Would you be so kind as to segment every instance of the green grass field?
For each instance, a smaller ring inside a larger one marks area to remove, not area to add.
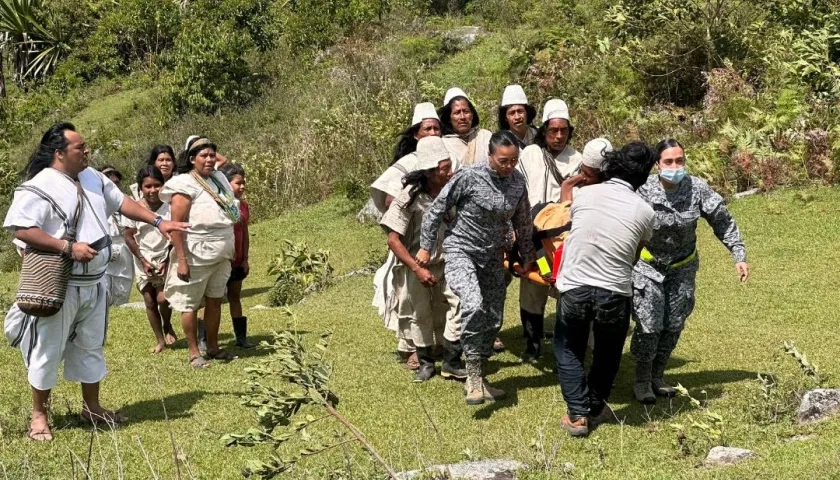
[[[744,286],[737,282],[730,257],[705,226],[700,230],[702,260],[696,313],[690,320],[665,378],[681,383],[723,417],[725,444],[755,450],[757,457],[733,468],[696,468],[706,453],[698,449],[683,456],[677,447],[674,423],[689,424],[703,416],[684,399],[662,402],[648,411],[631,400],[633,360],[625,356],[612,401],[623,425],[605,425],[583,440],[570,439],[557,426],[564,407],[548,353],[539,366],[520,365],[521,337],[515,284],[510,289],[502,338],[510,349],[490,361],[491,380],[509,392],[509,400],[477,407],[465,406],[460,385],[437,378],[418,386],[394,359],[395,338],[383,326],[371,305],[371,276],[355,276],[309,298],[293,309],[308,342],[327,329],[335,331],[328,355],[334,365],[333,389],[340,399],[338,408],[398,470],[474,458],[514,458],[533,467],[518,478],[830,478],[840,475],[840,423],[833,421],[798,428],[790,418],[765,426],[752,418],[757,373],[781,368],[788,375],[799,375],[793,362],[779,353],[784,340],[792,341],[835,380],[840,370],[837,285],[840,275],[832,266],[840,260],[840,200],[835,189],[823,188],[805,192],[789,191],[737,201],[731,206],[747,240],[753,279]],[[243,370],[265,351],[249,351],[236,361],[193,372],[187,365],[184,341],[157,357],[147,353],[154,340],[142,310],[113,309],[106,352],[111,372],[103,384],[104,405],[122,409],[131,422],[115,432],[94,432],[77,420],[80,409],[79,388],[62,380],[54,393],[53,418],[56,440],[45,445],[27,441],[29,390],[19,352],[3,344],[0,356],[0,478],[87,478],[82,467],[89,464],[89,479],[176,478],[172,441],[182,460],[181,478],[237,478],[248,459],[268,457],[266,448],[224,448],[218,438],[228,432],[243,432],[255,423],[255,416],[238,402],[245,389]],[[357,225],[348,202],[334,199],[252,227],[252,276],[245,282],[246,308],[264,303],[272,280],[264,271],[282,238],[306,241],[312,247],[330,249],[338,275],[362,266],[374,252],[384,253],[384,237],[377,227]],[[382,473],[359,447],[352,444],[303,461],[287,478],[382,478]],[[252,336],[262,340],[288,323],[279,310],[248,310]],[[232,341],[229,315],[223,314],[223,341]],[[327,436],[341,428],[325,421],[316,431]],[[1,283],[13,292],[17,275],[5,274]],[[809,441],[787,443],[785,439],[797,434],[813,434]],[[563,462],[572,462],[576,468],[564,474]]]

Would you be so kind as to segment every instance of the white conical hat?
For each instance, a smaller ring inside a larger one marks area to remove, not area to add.
[[[552,119],[564,119],[570,122],[569,110],[567,104],[563,100],[557,99],[552,99],[547,101],[543,109],[543,123],[544,123]]]
[[[416,165],[417,170],[426,170],[438,167],[439,162],[450,159],[450,155],[441,137],[433,136],[427,136],[419,140],[417,146],[416,154],[418,158],[418,162]]]
[[[505,87],[502,98],[501,105],[502,107],[514,105],[528,105],[528,100],[523,88],[520,85],[514,84]]]
[[[465,92],[461,88],[453,87],[448,90],[445,95],[443,105],[444,106],[448,105],[453,98],[459,97],[463,97],[469,100],[469,98]]]
[[[599,171],[604,160],[604,154],[613,151],[613,147],[609,140],[602,138],[597,138],[588,142],[585,146],[582,153],[582,163],[588,167],[598,169]]]
[[[433,104],[429,102],[426,102],[415,105],[411,126],[415,126],[421,123],[426,119],[431,119],[440,120]]]

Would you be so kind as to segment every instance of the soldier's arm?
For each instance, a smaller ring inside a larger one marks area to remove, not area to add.
[[[702,182],[701,191],[701,214],[711,227],[715,235],[726,247],[730,252],[735,263],[739,263],[746,262],[746,249],[739,229],[734,219],[726,206],[723,198],[706,184]]]
[[[455,206],[458,202],[466,193],[466,183],[463,181],[464,175],[460,172],[449,181],[436,198],[429,209],[423,216],[421,231],[420,248],[427,252],[432,253],[436,244],[439,230],[447,212]]]

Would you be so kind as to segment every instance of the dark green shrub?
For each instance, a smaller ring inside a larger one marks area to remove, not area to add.
[[[218,112],[221,107],[245,105],[255,98],[259,90],[259,80],[252,70],[247,59],[254,47],[253,43],[247,35],[242,35],[232,20],[219,23],[201,19],[192,19],[184,22],[175,43],[174,56],[176,63],[170,82],[170,98],[173,109],[180,112],[190,110],[211,113]]]

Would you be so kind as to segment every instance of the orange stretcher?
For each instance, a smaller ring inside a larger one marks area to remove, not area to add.
[[[537,269],[524,272],[520,276],[538,285],[549,286],[554,284],[559,273],[562,257],[564,242],[569,234],[571,227],[571,215],[570,210],[571,202],[563,202],[561,203],[548,203],[539,210],[534,219],[534,245],[542,254],[537,260]],[[521,269],[518,263],[514,263],[513,269],[509,268],[509,261],[505,258],[504,266],[512,271],[520,271]]]

